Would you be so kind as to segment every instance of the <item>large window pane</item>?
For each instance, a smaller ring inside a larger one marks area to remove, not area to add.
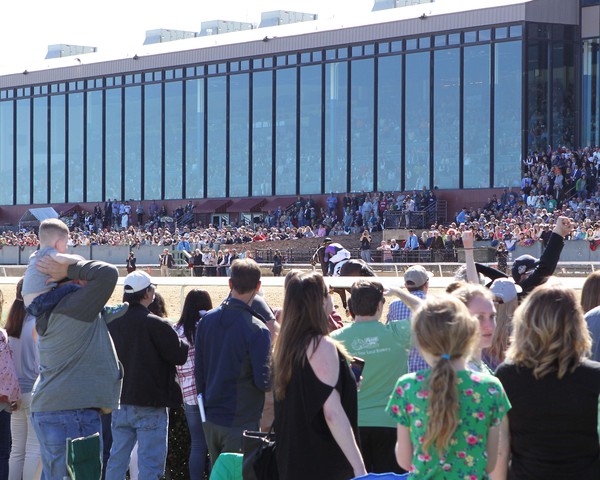
[[[125,112],[124,135],[125,153],[124,157],[125,167],[125,176],[124,181],[125,195],[125,199],[142,199],[142,164],[141,160],[142,156],[142,111],[141,90],[140,86],[125,87]],[[146,200],[150,198],[145,196]]]
[[[296,80],[297,68],[276,71],[277,92],[276,99],[276,171],[276,195],[290,195],[295,193],[296,189],[296,119],[297,115],[296,102]]]
[[[272,93],[272,72],[259,72],[253,74],[253,97],[252,102],[253,116],[252,139],[253,137],[252,150],[252,160],[253,164],[252,177],[252,196],[268,195],[272,195],[272,116],[273,110]]]
[[[144,199],[162,199],[162,190],[161,186],[162,178],[161,164],[162,154],[162,112],[161,85],[157,84],[144,86]]]
[[[186,82],[186,179],[186,198],[201,198],[204,194],[204,80],[202,79],[191,80]]]
[[[325,98],[325,192],[348,192],[347,177],[347,133],[348,105],[347,101],[348,91],[348,67],[347,62],[326,64]]]
[[[575,113],[577,109],[575,99],[575,53],[574,44],[569,42],[559,42],[552,45],[553,64],[552,75],[552,116],[553,120],[552,127],[552,145],[554,149],[559,145],[571,148],[575,147],[574,143],[575,139]]]
[[[583,51],[582,62],[583,66],[582,85],[582,112],[583,116],[582,123],[582,145],[587,146],[591,146],[600,144],[600,39],[586,40],[583,43]]]
[[[92,91],[87,93],[87,142],[86,163],[87,185],[87,196],[86,201],[91,202],[98,202],[103,200],[102,195],[102,185],[103,181],[102,174],[102,132],[102,91]]]
[[[374,65],[374,59],[352,61],[351,68],[351,186],[351,191],[372,191],[374,187],[373,179],[374,173]]]
[[[321,193],[321,119],[322,69],[320,65],[301,67],[300,74],[300,188],[300,194],[316,194]]]
[[[44,204],[48,202],[48,97],[39,97],[34,99],[33,130],[33,204]]]
[[[549,143],[549,121],[548,116],[549,108],[548,85],[548,62],[549,44],[546,40],[540,41],[535,41],[531,40],[527,47],[528,54],[527,59],[528,78],[527,93],[527,99],[528,143],[527,148],[529,152],[538,151],[544,151]],[[496,48],[496,52],[504,50],[504,45],[498,44]]]
[[[226,147],[227,125],[226,96],[226,77],[214,77],[208,79],[208,108],[207,117],[208,127],[207,134],[208,156],[208,167],[207,175],[208,179],[207,194],[210,197],[226,197]]]
[[[65,187],[66,183],[66,146],[65,123],[65,108],[66,100],[64,95],[60,95],[50,97],[51,105],[51,121],[50,154],[51,173],[50,198],[51,203],[64,203],[66,200],[65,195],[66,191]]]
[[[248,196],[249,192],[249,81],[249,74],[241,74],[230,76],[230,156],[230,196],[235,197]]]
[[[30,134],[31,116],[30,108],[31,100],[27,99],[22,99],[17,101],[17,119],[16,123],[17,133],[17,150],[16,154],[17,160],[17,180],[16,184],[17,192],[17,204],[27,204],[31,203],[30,192],[31,164],[31,138]]]
[[[68,152],[69,156],[68,165],[69,169],[68,182],[68,202],[82,202],[84,199],[83,192],[84,194],[84,98],[83,93],[73,93],[68,96],[69,113],[68,124]]]
[[[494,106],[495,110],[494,123],[494,187],[515,186],[520,186],[521,168],[521,104],[514,99],[520,99],[522,94],[521,80],[522,76],[521,55],[521,41],[516,42],[500,43],[495,46],[495,90]]]
[[[405,188],[420,190],[424,187],[428,187],[430,183],[429,178],[430,172],[430,52],[422,52],[406,55],[406,66],[405,79],[406,83],[405,104],[406,119],[405,132]]]
[[[440,188],[459,188],[459,164],[460,108],[460,49],[455,49],[439,50],[434,53],[434,139],[433,143],[434,149],[434,185]]]
[[[105,198],[117,199],[121,199],[122,195],[121,190],[121,165],[122,111],[121,107],[122,99],[121,89],[112,89],[106,91],[106,113],[107,119],[106,123],[105,152],[106,150],[105,159],[106,183]]]
[[[401,189],[402,172],[401,168],[402,138],[402,57],[398,56],[391,57],[381,57],[378,62],[378,124],[377,139],[378,145],[377,154],[378,158],[377,165],[377,190],[384,191],[393,191]]]
[[[13,205],[14,156],[14,126],[13,121],[14,105],[14,101],[0,102],[0,204],[5,205]]]
[[[165,118],[164,122],[165,134],[165,199],[182,199],[182,181],[183,177],[182,173],[183,157],[182,144],[183,146],[183,127],[182,123],[183,119],[182,88],[182,82],[171,82],[165,84]]]
[[[463,184],[465,188],[490,188],[490,91],[491,79],[490,74],[491,68],[490,45],[481,45],[464,48],[464,99],[463,110],[464,114],[463,127]]]

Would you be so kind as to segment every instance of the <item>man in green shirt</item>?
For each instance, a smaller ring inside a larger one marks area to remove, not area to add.
[[[373,473],[395,472],[400,473],[404,472],[397,464],[394,451],[396,440],[396,425],[385,411],[390,395],[398,378],[407,372],[408,353],[411,346],[411,321],[393,322],[386,325],[380,322],[385,301],[384,294],[400,296],[409,306],[416,307],[421,300],[398,288],[392,288],[386,291],[380,283],[369,280],[359,280],[353,284],[351,292],[350,310],[355,322],[331,333],[332,337],[343,343],[351,355],[364,359],[365,363],[358,395],[358,420],[361,448],[367,471]]]

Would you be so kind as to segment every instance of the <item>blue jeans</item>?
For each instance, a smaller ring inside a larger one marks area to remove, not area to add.
[[[8,472],[9,460],[11,448],[10,449],[11,441],[11,431],[10,427],[11,421],[11,414],[5,410],[1,410],[0,413],[0,480],[8,480]]]
[[[191,447],[189,461],[189,470],[191,479],[199,479],[204,478],[204,473],[206,465],[207,445],[204,435],[200,413],[198,405],[193,405],[185,404],[185,414],[191,439]]]
[[[32,412],[32,423],[40,444],[44,480],[63,480],[67,476],[66,463],[66,438],[79,438],[102,432],[100,414],[97,410],[89,409],[70,410],[43,412]]]
[[[164,474],[167,451],[168,429],[168,416],[166,408],[146,407],[121,404],[120,409],[112,411],[112,434],[113,442],[106,471],[106,480],[123,480],[130,463],[131,452],[137,440],[138,443],[138,456],[139,478],[146,480],[157,480]]]

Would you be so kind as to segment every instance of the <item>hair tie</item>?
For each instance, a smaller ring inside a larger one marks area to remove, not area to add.
[[[450,359],[450,356],[447,354],[443,354],[442,353],[441,358],[448,360]]]

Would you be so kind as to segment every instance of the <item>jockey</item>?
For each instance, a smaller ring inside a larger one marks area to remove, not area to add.
[[[338,243],[333,243],[331,239],[327,237],[324,240],[323,245],[325,245],[324,260],[328,265],[328,276],[339,276],[339,271],[344,263],[351,257],[351,253],[340,244]]]

